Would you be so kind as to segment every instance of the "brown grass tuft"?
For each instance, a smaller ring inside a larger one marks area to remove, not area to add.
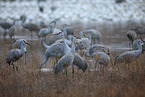
[[[130,66],[127,66],[127,64],[116,64],[118,65],[113,68],[113,71],[111,71],[111,74],[96,71],[90,72],[92,71],[86,71],[84,74],[81,70],[77,70],[76,66],[75,68],[75,75],[73,79],[72,77],[71,68],[68,68],[68,75],[66,76],[64,72],[59,73],[61,74],[56,75],[55,76],[54,71],[50,72],[42,72],[39,70],[39,66],[42,61],[42,59],[34,53],[29,52],[26,57],[26,64],[24,60],[25,59],[24,55],[19,61],[13,63],[19,67],[18,71],[12,69],[12,67],[5,63],[6,54],[10,50],[5,47],[0,49],[0,54],[1,52],[0,59],[0,97],[142,97],[144,96],[145,86],[145,62],[144,60],[145,54],[141,55],[138,59],[130,64]]]

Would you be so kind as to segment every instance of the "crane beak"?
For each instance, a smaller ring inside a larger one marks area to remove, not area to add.
[[[61,32],[57,33],[53,35],[58,35],[63,33]]]
[[[74,36],[75,38],[80,39],[82,39],[76,36]]]
[[[26,44],[30,45],[31,44],[27,42]]]

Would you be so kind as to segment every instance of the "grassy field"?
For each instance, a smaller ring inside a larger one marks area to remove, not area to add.
[[[84,73],[80,70],[75,69],[75,75],[73,79],[72,77],[71,68],[68,68],[68,72],[69,70],[67,77],[63,72],[57,75],[54,74],[54,71],[48,72],[41,72],[39,69],[39,64],[42,62],[40,57],[36,55],[33,51],[28,53],[27,58],[26,64],[24,60],[25,56],[24,56],[18,61],[14,63],[19,67],[18,71],[12,69],[12,66],[7,65],[5,61],[5,60],[7,53],[9,50],[5,44],[2,49],[1,47],[0,50],[0,97],[144,97],[145,91],[145,62],[144,57],[145,59],[145,54],[143,54],[135,61],[130,64],[130,68],[128,70],[127,64],[117,64],[113,69],[109,75],[107,72],[89,71],[88,70]],[[45,64],[48,65],[54,65],[52,64]],[[113,67],[111,66],[109,65],[109,67]]]

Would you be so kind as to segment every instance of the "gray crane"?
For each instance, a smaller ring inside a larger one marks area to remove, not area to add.
[[[6,21],[0,21],[0,27],[2,27],[5,31],[3,35],[5,37],[7,33],[6,30],[11,28],[11,27],[15,25],[15,23],[16,19],[14,19],[12,24]]]
[[[39,37],[43,36],[44,38],[49,34],[51,33],[51,29],[49,25],[48,24],[47,28],[41,28],[38,34]]]
[[[93,57],[94,61],[98,63],[99,65],[100,63],[100,68],[102,64],[103,66],[103,68],[104,66],[109,73],[110,73],[109,69],[107,67],[109,63],[112,65],[113,65],[113,62],[111,53],[110,52],[108,56],[106,53],[104,53],[103,49],[104,51],[104,49],[103,47],[101,51],[93,51],[95,52],[92,51],[91,53],[86,51],[83,51],[83,55],[84,55],[88,57]],[[95,64],[95,68],[96,70],[96,66]],[[103,52],[102,52],[102,51],[103,51]]]
[[[61,30],[56,28],[56,21],[55,20],[50,23],[51,25],[53,23],[54,24],[52,30],[53,35],[54,34],[58,34],[59,32],[63,32]]]
[[[119,63],[126,62],[124,63],[129,63],[133,61],[140,56],[142,52],[142,47],[143,43],[139,38],[138,42],[139,46],[139,49],[137,50],[128,51],[123,53],[118,56],[115,57],[114,65],[118,64]]]
[[[79,54],[75,53],[75,55],[74,59],[73,64],[79,68],[77,69],[82,69],[83,73],[84,72],[87,70],[88,66],[88,65],[84,57],[82,59],[81,56]],[[65,38],[64,33],[60,32],[59,31],[59,35],[61,35],[63,39],[64,49],[64,53],[67,54],[70,50],[70,48],[67,44],[65,40]],[[63,26],[63,32],[66,31],[65,27],[65,23]]]
[[[137,35],[135,31],[131,30],[129,30],[126,35],[127,35],[127,36],[129,40],[130,41],[132,42],[128,44],[131,45],[132,49],[133,47],[133,42],[137,37]]]
[[[139,49],[138,39],[136,39],[135,41],[134,39],[133,46],[134,51],[135,50]],[[145,40],[140,39],[144,42],[144,43],[142,47],[142,54],[145,50]]]
[[[29,44],[26,40],[24,40],[20,42],[20,49],[13,49],[9,51],[6,59],[6,64],[7,62],[10,66],[11,62],[13,66],[13,70],[15,66],[17,71],[18,69],[18,67],[13,64],[15,62],[19,60],[24,54],[25,53],[27,52],[26,47],[24,47],[24,45]]]
[[[91,34],[91,38],[94,43],[95,43],[95,40],[97,40],[99,44],[103,44],[101,41],[101,33],[98,31],[94,29],[88,29],[81,32],[84,32],[84,34]]]
[[[80,47],[82,49],[88,49],[90,47],[91,43],[91,34],[87,34],[87,38],[81,38],[81,41],[79,41]]]
[[[54,43],[58,40],[62,38],[61,36],[57,35],[53,35],[49,38],[48,43],[48,45],[52,45]]]
[[[41,69],[43,65],[48,61],[49,57],[61,58],[64,54],[64,48],[63,43],[55,43],[49,46],[45,44],[45,40],[43,36],[40,37],[42,41],[45,48],[46,48],[45,55],[45,61],[42,63],[41,63],[40,67]]]
[[[23,20],[25,22],[27,18],[25,14],[22,14],[20,17],[21,22]]]
[[[102,49],[103,49],[105,53],[109,55],[111,52],[110,51],[110,47],[106,46],[108,45],[105,45],[101,44],[103,45],[99,44],[95,44],[91,46],[88,50],[88,53],[90,57],[94,52],[98,51],[102,51]]]
[[[92,55],[95,61],[99,64],[100,64],[100,68],[102,64],[104,68],[105,67],[108,72],[110,73],[109,69],[107,67],[109,63],[112,64],[113,67],[112,60],[111,59],[106,53],[102,52],[94,52],[96,53],[92,53],[94,54]],[[95,69],[96,69],[96,68],[95,67]]]
[[[64,34],[65,38],[68,38],[69,35],[75,35],[75,29],[72,27],[66,27],[66,30]],[[62,31],[63,31],[63,30],[62,29]]]
[[[145,34],[145,27],[141,25],[137,25],[139,26],[134,26],[129,29],[132,30],[136,32],[138,36],[139,35],[140,35],[140,39],[142,39],[142,34]]]
[[[74,67],[73,63],[75,55],[75,47],[74,42],[74,38],[73,36],[71,41],[73,42],[71,42],[72,44],[71,50],[62,57],[55,66],[55,74],[57,74],[62,71],[63,71],[64,68],[66,71],[66,76],[67,74],[67,69],[71,64],[72,68],[72,72],[74,75]]]
[[[25,23],[25,20],[22,18],[21,22],[22,20],[22,24],[21,24],[23,28],[27,29],[27,30],[31,31],[31,40],[33,35],[32,33],[33,31],[37,33],[37,36],[40,29],[41,28],[37,25],[32,23]]]
[[[14,24],[11,28],[10,26],[9,32],[10,33],[8,33],[11,39],[12,39],[15,34],[15,33],[17,30],[16,26]]]
[[[47,26],[42,20],[39,25],[41,28],[47,28]]]

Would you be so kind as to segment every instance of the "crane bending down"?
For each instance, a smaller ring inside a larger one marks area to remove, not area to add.
[[[30,44],[25,40],[24,40],[20,42],[20,49],[13,49],[9,51],[6,59],[6,64],[7,62],[10,66],[11,62],[13,66],[13,70],[15,66],[18,71],[18,67],[13,64],[15,62],[19,60],[24,54],[25,53],[27,52],[26,48],[27,47],[23,45]]]
[[[118,56],[115,57],[114,65],[116,65],[118,63],[123,63],[121,62],[129,63],[133,61],[140,56],[142,52],[142,47],[143,43],[139,38],[138,42],[139,46],[139,49],[138,50],[128,51],[123,53]]]
[[[103,44],[101,41],[101,33],[98,31],[94,29],[90,29],[82,31],[85,33],[83,34],[91,34],[91,38],[93,42],[94,41],[95,44],[95,39],[96,41],[97,39],[99,44]]]
[[[141,25],[136,25],[138,26],[134,26],[129,29],[132,30],[136,32],[138,36],[139,35],[140,35],[140,39],[142,39],[142,35],[145,34],[145,27]]]
[[[49,46],[45,44],[45,42],[44,37],[40,37],[42,41],[45,48],[46,48],[45,55],[45,60],[40,66],[41,69],[43,65],[48,61],[49,57],[53,57],[58,58],[62,57],[64,54],[64,48],[63,43],[55,43]]]
[[[31,33],[31,40],[33,35],[32,33],[34,30],[37,34],[37,36],[40,29],[41,28],[37,25],[32,23],[25,23],[25,20],[23,16],[21,20],[22,22],[22,24],[21,24],[23,28],[24,28],[30,31]]]
[[[87,70],[88,66],[87,62],[86,61],[83,57],[82,59],[81,56],[79,54],[75,53],[75,55],[74,59],[73,64],[79,68],[77,69],[82,69],[83,73],[84,72]],[[70,48],[67,44],[65,40],[65,38],[64,33],[60,32],[59,35],[62,36],[63,40],[64,48],[64,53],[67,54],[70,50]],[[63,32],[66,31],[65,27],[65,23],[63,26]]]
[[[99,64],[100,64],[100,68],[102,64],[103,66],[103,68],[104,66],[109,73],[110,73],[109,69],[107,67],[110,62],[112,65],[112,62],[110,58],[106,53],[102,52],[97,52],[93,53],[92,57],[93,56],[95,61]]]
[[[71,40],[72,46],[72,47],[70,51],[61,58],[55,66],[55,74],[57,74],[63,70],[65,67],[66,73],[67,76],[67,70],[68,66],[70,66],[71,64],[72,68],[72,72],[74,75],[74,67],[73,63],[75,54],[75,47],[74,42],[74,38],[73,36]]]
[[[109,63],[112,65],[113,65],[112,57],[110,53],[110,55],[105,54],[107,53],[102,52],[98,51],[100,52],[97,51],[92,53],[94,54],[91,53],[90,55],[90,53],[86,51],[82,54],[84,54],[88,57],[93,57],[95,62],[97,62],[100,66],[100,68],[102,64],[104,68],[105,67],[108,72],[110,73],[109,69],[107,67]],[[95,64],[95,68],[96,70],[96,66]]]
[[[135,31],[131,30],[129,30],[126,35],[127,35],[127,36],[129,40],[130,42],[131,40],[131,45],[133,49],[133,43],[134,41],[137,37],[137,35]],[[129,44],[130,46],[130,43]]]
[[[44,38],[49,34],[51,33],[51,29],[49,25],[47,25],[47,28],[41,28],[38,34],[39,37],[43,36]]]

